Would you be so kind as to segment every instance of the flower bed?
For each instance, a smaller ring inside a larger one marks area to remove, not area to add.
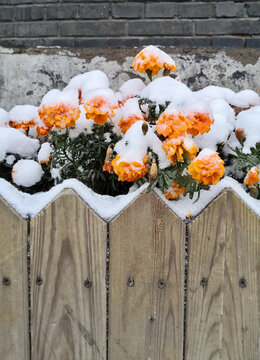
[[[145,84],[139,77],[126,81],[118,91],[110,90],[107,75],[97,69],[74,77],[62,91],[53,89],[44,96],[39,107],[28,105],[15,106],[9,113],[0,108],[0,177],[11,183],[18,189],[34,195],[31,199],[39,197],[38,193],[49,190],[51,195],[58,192],[51,187],[68,180],[57,188],[70,184],[79,192],[90,192],[79,183],[71,179],[76,179],[100,195],[91,195],[95,199],[105,195],[116,197],[113,201],[121,204],[120,209],[134,196],[144,189],[148,191],[155,189],[166,200],[180,200],[173,205],[176,212],[181,218],[196,214],[225,187],[232,187],[260,215],[260,186],[259,177],[260,155],[260,99],[257,93],[247,89],[236,93],[226,88],[211,86],[194,92],[181,82],[181,74],[175,75],[177,67],[172,58],[156,47],[148,46],[135,56],[132,66],[135,71],[147,74],[149,83]],[[11,187],[1,180],[1,195],[6,199]],[[18,210],[19,196],[24,198],[28,195],[15,195],[14,205]],[[93,209],[97,205],[93,199]],[[100,212],[104,204],[101,200]],[[111,218],[111,214],[103,217]]]

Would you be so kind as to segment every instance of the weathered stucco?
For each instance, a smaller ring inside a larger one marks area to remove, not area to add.
[[[132,59],[139,49],[126,49],[118,50],[112,49],[102,50],[84,49],[71,51],[59,49],[43,49],[19,51],[0,47],[0,106],[8,111],[14,106],[20,104],[28,104],[39,105],[42,97],[47,91],[53,88],[62,89],[74,75],[95,69],[100,69],[108,75],[112,89],[117,90],[125,80],[138,76],[131,68]],[[183,82],[188,85],[191,89],[196,90],[211,84],[230,88],[236,91],[248,88],[257,91],[260,87],[260,50],[234,50],[214,52],[213,50],[202,50],[184,51],[180,49],[169,48],[164,50],[173,57],[178,67],[177,73]]]

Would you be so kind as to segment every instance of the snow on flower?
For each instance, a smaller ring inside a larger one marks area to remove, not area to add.
[[[143,120],[144,120],[143,115],[139,107],[138,101],[136,97],[132,99],[128,99],[125,103],[121,109],[120,120],[118,124],[124,134],[136,121]]]
[[[255,166],[251,168],[247,174],[244,180],[244,185],[252,186],[253,185],[259,182],[259,171],[257,167]]]
[[[182,195],[184,193],[185,189],[185,187],[180,187],[178,186],[180,185],[175,182],[173,182],[171,186],[168,190],[164,192],[164,195],[167,200],[171,200],[169,199],[175,200],[179,198],[179,195]]]
[[[250,148],[255,147],[257,143],[260,143],[260,106],[255,106],[255,107],[239,113],[237,117],[237,119],[235,127],[237,129],[241,129],[244,131],[245,141],[243,145],[243,152],[245,153],[249,153],[251,152]]]
[[[171,70],[175,71],[177,68],[172,58],[167,54],[158,48],[151,45],[146,47],[141,51],[137,54],[133,61],[132,66],[134,70],[143,73],[147,72],[148,70],[152,72],[152,76],[157,75],[159,71],[163,68],[167,70]]]
[[[82,99],[84,103],[84,107],[86,112],[86,119],[93,119],[96,124],[102,125],[106,123],[109,118],[111,119],[114,115],[114,109],[118,107],[118,102],[114,93],[113,90],[106,88],[103,88],[85,92],[82,93]]]
[[[116,95],[121,103],[123,103],[127,100],[134,97],[135,96],[139,95],[141,91],[145,88],[145,86],[144,82],[140,79],[136,78],[137,79],[132,79],[128,80],[125,82],[123,84],[119,89],[118,93]]]
[[[4,109],[0,108],[0,127],[6,127],[10,126],[8,124],[9,119],[8,116],[8,111],[7,113]]]
[[[38,111],[40,117],[48,129],[52,128],[54,125],[57,129],[74,126],[76,122],[80,115],[80,112],[78,104],[78,92],[74,89],[70,89],[66,91],[60,91],[57,89],[53,89],[44,96],[42,100],[41,105]]]
[[[116,156],[112,161],[111,163],[113,170],[117,175],[119,181],[125,181],[132,182],[137,181],[144,177],[149,168],[147,164],[148,158],[148,154],[147,156],[143,158],[141,162],[134,161],[130,163],[120,160],[120,156]]]
[[[48,164],[50,160],[50,155],[53,149],[52,149],[50,144],[47,142],[42,144],[40,149],[38,153],[38,160],[39,164]]]
[[[223,175],[225,171],[224,165],[224,161],[219,157],[218,153],[213,151],[210,149],[204,148],[199,154],[190,164],[188,168],[188,173],[192,175],[192,176],[198,183],[202,183],[205,185],[215,185],[220,180]]]
[[[34,185],[40,181],[43,175],[43,171],[41,167],[36,161],[32,160],[20,160],[13,166],[12,173],[12,181],[17,185],[26,187],[30,187]]]
[[[183,135],[185,136],[180,136],[176,138],[172,137],[168,139],[167,139],[163,142],[162,147],[166,154],[168,159],[172,161],[173,166],[177,160],[179,162],[183,161],[183,157],[186,153],[190,160],[194,159],[198,151],[198,149],[192,139],[187,136]]]
[[[185,117],[181,114],[180,110],[177,109],[174,104],[170,104],[166,109],[160,116],[156,124],[156,129],[158,133],[159,134],[164,136],[165,137],[169,136],[173,137],[177,137],[185,133],[189,127],[189,123]]]

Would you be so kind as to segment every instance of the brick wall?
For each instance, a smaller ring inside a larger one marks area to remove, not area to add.
[[[88,1],[78,0],[0,0],[0,46],[17,47],[54,46],[72,47],[70,48],[93,47],[101,48],[110,47],[130,47],[151,44],[189,48],[260,48],[260,1],[174,1],[115,1],[95,0]]]

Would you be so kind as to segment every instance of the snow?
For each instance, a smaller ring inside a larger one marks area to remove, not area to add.
[[[91,119],[86,119],[86,113],[85,109],[83,105],[81,105],[79,106],[80,112],[80,116],[76,122],[74,127],[69,128],[69,136],[72,140],[73,139],[79,136],[81,133],[90,134],[94,131],[92,131],[93,125],[96,123]]]
[[[9,121],[11,121],[21,123],[26,123],[30,121],[34,121],[36,123],[40,122],[40,119],[38,113],[38,109],[36,106],[30,105],[17,105],[10,110],[9,115]]]
[[[246,139],[243,145],[243,150],[241,150],[245,153],[251,153],[250,147],[256,147],[256,143],[260,143],[260,106],[256,106],[254,107],[249,109],[238,114],[235,128],[238,129],[243,129],[245,134]]]
[[[121,107],[121,116],[123,119],[127,119],[129,117],[134,115],[142,119],[143,117],[143,115],[139,107],[138,100],[137,98],[131,98],[126,101],[123,107]]]
[[[192,92],[186,85],[181,82],[174,79],[168,76],[158,78],[154,80],[145,88],[141,91],[140,96],[142,98],[146,98],[152,101],[162,105],[168,102],[173,102],[177,106],[182,106],[187,103],[188,103],[192,96]]]
[[[0,179],[0,196],[21,216],[26,219],[29,217],[33,218],[51,202],[65,189],[72,189],[91,207],[93,211],[103,219],[109,222],[114,218],[127,206],[142,193],[146,190],[148,184],[145,184],[136,190],[133,190],[126,195],[121,195],[114,197],[106,195],[101,195],[94,192],[89,188],[77,180],[73,179],[66,180],[61,184],[55,186],[47,192],[42,192],[32,195],[20,191],[3,179]],[[225,189],[230,188],[260,217],[260,204],[259,200],[252,198],[237,181],[229,177],[225,177],[214,186],[210,186],[210,190],[201,190],[200,201],[194,202],[196,198],[190,200],[187,194],[178,201],[167,201],[159,189],[154,190],[176,215],[183,220],[191,213],[193,217],[197,216],[203,209]]]
[[[53,89],[46,93],[46,94],[43,98],[41,103],[41,107],[42,105],[49,106],[53,106],[63,104],[70,105],[73,107],[78,107],[78,91],[75,89],[69,89],[62,91],[61,91],[57,89]]]
[[[36,161],[32,160],[20,160],[13,166],[12,175],[12,179],[14,183],[20,186],[29,187],[33,186],[34,185],[41,180],[41,176],[42,177],[44,173],[41,167]]]
[[[98,98],[104,99],[105,103],[103,105],[100,110],[103,112],[110,112],[111,108],[112,107],[114,107],[118,106],[118,102],[116,97],[114,91],[108,88],[100,88],[98,89],[93,90],[89,91],[85,91],[83,88],[82,94],[82,98],[84,103],[90,103],[93,99]]]
[[[74,89],[84,91],[84,92],[100,88],[108,88],[109,86],[109,81],[107,75],[103,72],[99,70],[93,70],[76,76],[71,79],[68,84],[64,89],[65,91],[70,89]]]
[[[129,163],[136,162],[143,163],[143,159],[147,154],[148,147],[150,148],[158,155],[159,165],[160,168],[164,168],[168,167],[171,163],[167,158],[165,153],[162,148],[162,144],[158,137],[155,134],[150,126],[148,126],[148,130],[145,136],[143,133],[142,126],[145,123],[141,120],[133,124],[130,129],[126,132],[124,137],[115,145],[114,150],[120,157],[119,161],[124,161]]]
[[[209,104],[211,108],[212,114],[212,118],[214,118],[214,122],[211,126],[209,132],[205,133],[202,135],[197,135],[194,140],[197,146],[201,149],[207,147],[213,150],[217,150],[217,144],[220,144],[226,142],[230,134],[234,130],[235,120],[235,113],[234,111],[225,100],[221,99],[215,99],[217,100],[212,100]]]
[[[119,99],[120,101],[124,101],[131,97],[133,97],[139,95],[141,91],[145,88],[146,85],[144,83],[141,79],[135,78],[137,79],[131,79],[125,82],[124,83],[119,89],[119,93],[120,95]]]
[[[36,153],[40,146],[39,139],[32,139],[28,137],[19,131],[13,128],[8,128],[0,127],[0,161],[4,160],[5,156],[9,153],[14,154],[18,154],[22,157],[33,157]]]
[[[6,127],[10,126],[8,124],[9,119],[8,118],[8,111],[7,113],[4,109],[0,108],[0,127]]]
[[[52,147],[51,147],[50,143],[46,142],[42,144],[40,149],[38,153],[38,162],[40,163],[44,163],[49,161],[50,155],[52,151]]]
[[[152,45],[148,45],[150,46],[147,46],[142,50],[138,53],[134,59],[135,64],[137,65],[142,64],[144,60],[143,61],[143,57],[139,55],[144,54],[148,59],[151,55],[155,57],[157,62],[161,64],[162,67],[165,63],[166,64],[170,66],[176,66],[174,61],[168,54],[161,50],[157,47]]]

